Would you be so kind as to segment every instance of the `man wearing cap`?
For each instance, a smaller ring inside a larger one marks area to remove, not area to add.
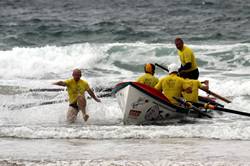
[[[178,66],[175,64],[170,64],[168,67],[169,73],[170,74],[166,76],[161,79],[160,80],[156,85],[155,88],[163,93],[172,104],[178,104],[178,102],[172,97],[181,97],[181,94],[184,89],[183,87],[184,81],[184,79],[178,76]]]
[[[178,49],[178,53],[181,63],[181,68],[180,66],[179,71],[180,75],[184,74],[190,79],[195,79],[197,80],[199,76],[199,72],[198,67],[197,65],[195,56],[193,52],[190,48],[186,46],[181,38],[176,38],[175,41],[176,48]]]
[[[81,71],[78,69],[74,69],[72,74],[73,78],[64,81],[60,81],[53,83],[55,85],[64,86],[68,87],[67,88],[69,99],[69,107],[67,115],[67,118],[68,122],[72,123],[76,120],[79,110],[81,110],[83,117],[84,121],[87,121],[90,115],[86,114],[86,106],[85,91],[87,91],[90,96],[97,102],[100,102],[100,99],[97,98],[94,93],[89,86],[88,82],[79,78],[81,78]]]
[[[157,84],[159,80],[158,78],[154,76],[155,70],[155,66],[153,64],[149,63],[150,64],[145,64],[144,66],[144,70],[145,74],[139,77],[136,81],[137,82],[148,85],[148,86],[153,87]]]

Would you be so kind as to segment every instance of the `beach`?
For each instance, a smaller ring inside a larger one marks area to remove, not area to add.
[[[115,140],[102,140],[70,139],[56,140],[52,139],[44,140],[33,140],[1,139],[0,143],[3,150],[0,154],[1,158],[2,158],[0,163],[8,165],[14,164],[21,165],[21,164],[34,165],[38,164],[41,165],[143,165],[147,166],[152,165],[200,165],[250,165],[249,154],[249,141],[225,140],[212,140],[196,138],[191,139],[187,138],[169,138],[167,139],[157,139],[145,140],[137,139]]]
[[[37,0],[30,2],[24,0],[0,1],[0,125],[0,165],[108,165],[112,166],[131,165],[145,166],[152,165],[176,165],[235,166],[250,165],[250,117],[223,112],[215,111],[212,119],[204,118],[187,118],[182,121],[160,125],[123,125],[123,113],[116,98],[111,95],[100,97],[102,103],[97,103],[86,94],[87,102],[87,112],[90,116],[88,121],[84,122],[80,113],[74,124],[70,124],[65,120],[69,102],[66,88],[53,85],[55,81],[61,81],[71,78],[73,69],[78,68],[82,71],[82,79],[86,80],[98,96],[102,93],[96,89],[111,89],[121,82],[134,81],[144,73],[143,68],[146,63],[157,63],[166,67],[172,63],[180,64],[179,59],[174,41],[176,37],[181,37],[187,46],[193,50],[196,57],[200,73],[199,81],[209,80],[209,86],[210,90],[230,100],[230,104],[218,99],[215,100],[226,108],[242,112],[250,113],[250,37],[249,24],[250,15],[248,1],[244,0],[216,1],[212,0],[200,1],[193,0],[183,1],[125,1],[99,0],[95,1]],[[156,66],[155,76],[161,78],[169,74]],[[209,96],[205,92],[200,91],[200,95]]]

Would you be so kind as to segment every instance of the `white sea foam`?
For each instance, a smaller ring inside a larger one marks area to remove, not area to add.
[[[143,71],[143,64],[149,62],[156,62],[165,65],[171,62],[178,62],[175,45],[171,44],[122,43],[100,44],[91,44],[85,43],[66,46],[62,47],[50,46],[39,48],[16,48],[6,51],[1,51],[0,62],[0,73],[1,77],[0,84],[2,88],[10,88],[11,93],[1,92],[0,106],[1,110],[0,119],[0,133],[1,137],[33,138],[77,138],[100,139],[117,139],[138,138],[142,139],[155,138],[180,137],[195,137],[225,139],[235,139],[250,140],[249,124],[246,117],[225,113],[222,116],[218,115],[212,120],[198,121],[193,124],[161,126],[122,126],[122,113],[115,99],[113,98],[102,99],[102,103],[97,103],[93,100],[88,100],[88,105],[87,110],[90,116],[89,122],[84,123],[80,113],[75,125],[68,126],[66,122],[66,112],[68,105],[66,102],[48,105],[41,105],[41,103],[48,101],[66,100],[67,96],[66,91],[60,92],[41,92],[35,93],[29,92],[29,89],[40,88],[54,88],[58,87],[50,84],[53,82],[71,77],[71,72],[73,68],[78,67],[84,69],[84,75],[90,83],[92,87],[113,87],[117,82],[133,80]],[[225,104],[225,107],[240,111],[249,112],[250,79],[246,72],[249,67],[242,69],[237,68],[244,66],[241,61],[237,62],[240,58],[247,63],[249,59],[249,44],[239,44],[235,45],[207,45],[209,46],[190,45],[195,51],[198,59],[205,61],[207,64],[200,67],[201,73],[200,80],[210,79],[210,90],[232,100],[231,104]],[[232,67],[231,59],[221,60],[224,54],[230,54],[234,60]],[[35,106],[21,107],[35,102]],[[158,76],[162,76],[166,74],[159,70]],[[17,107],[7,107],[11,105]]]
[[[47,138],[62,139],[69,138],[73,139],[75,138],[100,140],[105,139],[141,139],[176,138],[205,138],[227,140],[250,140],[250,131],[249,122],[241,120],[236,123],[233,122],[213,124],[209,123],[199,124],[171,125],[162,127],[160,126],[111,126],[89,125],[82,125],[84,126],[76,125],[70,125],[66,127],[62,126],[57,126],[53,127],[49,126],[22,126],[18,127],[16,126],[0,127],[0,137],[8,137],[36,139],[49,139]]]
[[[62,47],[49,46],[38,48],[13,48],[12,50],[0,51],[0,76],[5,79],[30,78],[37,79],[61,74],[66,72],[69,75],[73,68],[81,68],[89,70],[98,67],[104,70],[109,70],[118,72],[118,74],[126,75],[131,75],[132,73],[119,66],[114,66],[113,62],[119,62],[125,65],[127,64],[134,65],[142,65],[149,62],[158,62],[166,65],[172,63],[179,63],[175,46],[172,44],[156,44],[134,43],[122,43],[100,44],[93,44],[86,43],[82,44],[75,44]],[[233,69],[235,73],[242,74],[242,73],[246,74],[249,68],[246,64],[249,63],[250,55],[249,50],[250,44],[237,44],[235,45],[189,45],[195,52],[197,58],[207,63],[207,65],[200,66],[201,70],[205,70],[202,68],[213,68],[213,70],[223,70],[229,73]],[[225,56],[232,57],[231,59],[224,59]],[[244,67],[244,69],[240,69],[240,67]],[[114,72],[113,75],[117,76]]]

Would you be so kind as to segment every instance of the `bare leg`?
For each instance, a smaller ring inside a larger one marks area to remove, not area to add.
[[[78,95],[77,102],[79,108],[82,112],[83,117],[84,121],[87,121],[89,117],[88,113],[87,115],[86,112],[86,101],[85,96],[81,96],[83,95],[79,96]]]
[[[77,117],[78,111],[79,110],[74,109],[76,108],[70,107],[68,108],[67,117],[67,121],[70,123],[74,123]]]

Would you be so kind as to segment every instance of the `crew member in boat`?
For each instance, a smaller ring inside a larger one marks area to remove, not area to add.
[[[89,116],[86,112],[86,105],[87,103],[85,97],[85,92],[87,91],[90,96],[97,102],[101,102],[102,101],[98,98],[97,98],[95,94],[90,87],[87,81],[81,79],[82,73],[81,75],[81,70],[77,69],[74,69],[72,74],[73,78],[64,81],[60,81],[53,83],[54,85],[65,86],[67,87],[68,94],[69,100],[69,106],[67,114],[67,121],[71,123],[74,123],[77,117],[79,110],[81,110],[83,117],[84,121],[87,121],[89,117]]]
[[[145,74],[139,77],[136,81],[137,82],[148,85],[148,86],[153,87],[159,82],[159,80],[155,75],[154,77],[155,71],[155,65],[154,65],[150,63],[144,65],[144,70]]]
[[[206,91],[209,89],[208,82],[210,81],[206,80],[202,82],[198,80],[189,79],[186,74],[182,74],[182,76],[185,80],[183,86],[184,90],[185,88],[186,90],[182,92],[182,95],[185,100],[193,103],[197,103],[198,102],[199,90],[200,89]]]
[[[167,97],[170,102],[174,104],[178,104],[178,102],[172,97],[181,97],[182,93],[182,92],[184,89],[183,85],[185,80],[182,78],[178,76],[178,66],[175,64],[170,64],[168,67],[169,73],[170,74],[160,79],[160,81],[156,84],[155,88],[160,91]]]
[[[176,49],[177,47],[179,57],[181,62],[181,66],[178,71],[180,75],[185,74],[188,78],[192,79],[196,79],[197,80],[199,76],[199,72],[198,67],[197,65],[195,56],[192,50],[193,49],[191,49],[185,45],[184,44],[183,40],[180,38],[176,38],[175,41]]]

